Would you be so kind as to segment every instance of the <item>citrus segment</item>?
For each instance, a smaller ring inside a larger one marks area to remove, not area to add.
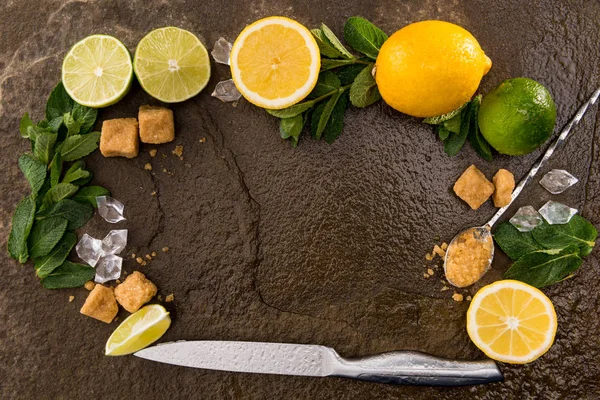
[[[295,21],[284,17],[271,17],[257,21],[245,28],[236,40],[232,48],[230,59],[232,77],[238,89],[247,100],[260,107],[272,109],[282,109],[300,101],[309,94],[316,84],[320,67],[320,55],[317,43],[308,29]]]
[[[151,31],[138,44],[134,57],[134,70],[140,84],[148,94],[157,99],[169,103],[180,102],[188,99],[198,94],[206,85],[210,78],[210,63],[207,50],[197,37],[189,31],[174,27],[166,27]]]
[[[467,331],[474,344],[490,357],[499,361],[516,364],[531,362],[545,353],[552,345],[557,327],[557,321],[554,308],[550,300],[539,290],[522,282],[511,280],[503,280],[484,287],[473,298],[467,314]]]
[[[171,324],[171,320],[168,313],[163,306],[154,304],[146,306],[131,315],[120,324],[109,338],[106,344],[105,351],[105,355],[116,356],[130,354],[140,350],[148,346],[158,340],[164,334]]]
[[[127,94],[132,82],[133,68],[129,51],[118,39],[107,35],[92,35],[75,44],[69,51],[63,60],[62,69],[62,81],[66,91],[76,102],[89,107],[104,107],[115,103]]]

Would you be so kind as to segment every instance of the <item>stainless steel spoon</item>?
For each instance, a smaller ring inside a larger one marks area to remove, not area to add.
[[[447,249],[444,261],[444,271],[447,272],[448,257],[452,249],[457,243],[457,238],[473,229],[473,234],[479,241],[484,242],[491,240],[492,244],[487,267],[483,269],[480,278],[489,270],[494,256],[494,248],[491,229],[519,195],[527,184],[532,181],[535,176],[548,159],[550,159],[558,146],[565,142],[572,130],[580,121],[590,106],[592,106],[598,99],[600,95],[600,88],[598,88],[584,104],[579,109],[576,114],[564,128],[554,143],[550,146],[546,152],[534,165],[527,175],[518,184],[512,194],[511,201],[505,206],[499,209],[493,217],[484,226],[469,228],[464,230],[455,236],[450,243]],[[449,283],[457,286],[453,282],[448,279]],[[470,285],[461,285],[465,287]]]

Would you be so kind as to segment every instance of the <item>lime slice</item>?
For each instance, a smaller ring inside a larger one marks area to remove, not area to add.
[[[156,304],[152,304],[144,307],[131,315],[120,324],[108,339],[105,349],[105,354],[111,356],[116,356],[130,354],[142,349],[157,341],[164,334],[171,324],[171,320],[169,314],[163,306]]]
[[[166,27],[150,31],[139,43],[134,54],[134,71],[143,89],[151,96],[163,102],[171,103],[184,101],[198,94],[208,83],[210,76],[210,63],[207,50],[196,36],[188,31],[174,27]]]
[[[114,37],[106,35],[93,35],[87,37],[74,45],[64,58],[62,68],[62,82],[68,94],[77,102],[85,106],[97,108],[109,106],[117,102],[127,94],[131,85],[133,74],[131,55],[123,43]]]

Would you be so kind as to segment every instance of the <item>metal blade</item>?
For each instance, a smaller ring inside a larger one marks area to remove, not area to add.
[[[324,346],[312,345],[269,343],[229,341],[179,341],[155,346],[139,351],[134,355],[146,359],[176,365],[207,369],[240,372],[290,375],[313,376],[325,376],[324,363],[331,363],[334,351]]]

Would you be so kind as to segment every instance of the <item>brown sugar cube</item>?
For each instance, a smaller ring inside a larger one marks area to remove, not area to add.
[[[515,187],[515,182],[513,174],[509,171],[505,169],[500,169],[493,178],[493,183],[495,187],[495,191],[492,197],[495,207],[501,208],[509,204],[511,200],[513,191]]]
[[[152,299],[157,294],[157,287],[141,273],[139,271],[135,271],[126,278],[124,282],[115,288],[115,296],[119,304],[129,312],[132,313],[138,310],[143,305]]]
[[[141,142],[146,143],[159,144],[173,141],[175,137],[174,128],[174,119],[172,110],[166,108],[144,105],[139,108],[138,120],[139,118],[139,132]]]
[[[485,175],[472,164],[469,168],[467,168],[456,182],[454,186],[454,191],[458,197],[465,201],[473,210],[477,210],[481,205],[487,201],[494,191],[494,185],[484,176]]]
[[[137,156],[139,151],[138,124],[136,118],[122,118],[118,119],[107,120],[103,122],[102,127],[100,143],[100,151],[104,157],[119,157],[133,158]]]
[[[118,306],[112,289],[99,284],[94,286],[94,289],[89,294],[85,302],[80,311],[80,313],[99,320],[106,323],[110,323],[114,319],[118,312]]]

